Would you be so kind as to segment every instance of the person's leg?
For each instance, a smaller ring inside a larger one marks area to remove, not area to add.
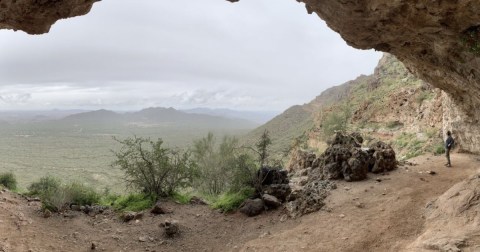
[[[450,149],[446,148],[446,154],[447,162],[447,166],[451,166],[450,156],[449,152],[450,154]]]

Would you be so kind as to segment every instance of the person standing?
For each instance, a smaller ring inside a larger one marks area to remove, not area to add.
[[[445,147],[447,162],[445,165],[448,167],[451,167],[450,154],[450,150],[453,148],[454,144],[454,140],[452,136],[450,131],[447,131],[447,138],[445,142]]]

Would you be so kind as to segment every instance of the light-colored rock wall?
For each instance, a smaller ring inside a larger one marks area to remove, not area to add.
[[[443,114],[443,127],[444,131],[442,135],[446,136],[446,133],[449,129],[451,131],[456,143],[456,147],[460,151],[473,152],[478,153],[480,145],[480,108],[476,109],[472,108],[468,113],[465,111],[455,103],[450,94],[443,92],[442,94],[443,98],[442,102]]]

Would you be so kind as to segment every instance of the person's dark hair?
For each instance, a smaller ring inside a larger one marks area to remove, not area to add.
[[[450,136],[451,135],[451,131],[447,131],[447,135]]]

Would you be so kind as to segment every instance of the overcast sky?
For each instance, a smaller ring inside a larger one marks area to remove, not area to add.
[[[87,15],[57,22],[48,34],[32,36],[20,31],[0,30],[0,110],[23,109],[97,109],[130,110],[156,106],[182,108],[206,107],[245,110],[268,110],[281,111],[293,105],[307,103],[327,88],[350,80],[361,74],[371,74],[381,55],[377,52],[356,50],[350,47],[317,16],[307,14],[304,5],[292,0],[243,0],[234,4],[221,0],[105,0],[95,4],[91,12]]]

